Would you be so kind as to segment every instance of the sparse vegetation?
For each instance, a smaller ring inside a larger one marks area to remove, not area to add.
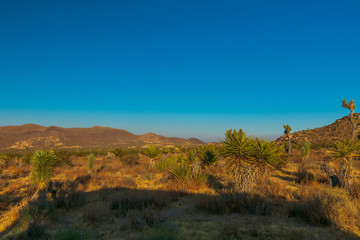
[[[37,152],[28,165],[25,160],[21,165],[21,157],[28,158],[30,151],[19,153],[9,151],[4,153],[9,160],[0,179],[1,192],[0,203],[1,210],[0,223],[0,231],[7,231],[4,239],[27,239],[37,232],[45,239],[105,239],[118,237],[128,239],[210,239],[217,236],[221,239],[253,238],[276,239],[288,239],[295,235],[302,239],[312,239],[314,230],[319,233],[319,239],[327,239],[333,237],[340,239],[355,239],[360,236],[359,215],[359,182],[357,178],[360,174],[357,164],[358,143],[354,141],[346,141],[337,143],[331,154],[330,149],[311,149],[311,158],[309,141],[292,149],[293,162],[285,164],[287,157],[283,150],[282,146],[262,138],[249,137],[241,130],[227,130],[222,146],[210,145],[198,147],[179,146],[163,148],[157,147],[158,153],[151,158],[139,149],[96,149],[49,151]],[[331,187],[321,170],[325,162],[332,170],[329,177],[339,173],[342,179],[349,177],[349,184],[341,184],[347,189]],[[351,163],[351,172],[347,171],[341,162],[346,161]],[[50,167],[35,169],[35,155],[37,162]],[[29,182],[35,176],[39,176],[35,187]],[[303,223],[293,224],[293,216]],[[94,162],[90,164],[91,156],[92,152]],[[47,174],[34,174],[38,171]],[[72,164],[65,164],[69,159]],[[89,169],[95,173],[90,175]]]
[[[91,153],[88,157],[88,168],[91,173],[93,170],[94,164],[94,160],[95,158],[94,153]]]

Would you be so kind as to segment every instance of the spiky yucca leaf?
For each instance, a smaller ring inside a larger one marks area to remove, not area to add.
[[[31,181],[35,184],[37,184],[39,188],[43,188],[49,180],[51,178],[56,161],[56,157],[54,153],[51,151],[44,150],[40,150],[35,152],[31,159],[32,170],[31,173]]]
[[[208,175],[204,173],[200,172],[202,171],[197,171],[192,173],[191,178],[198,184],[206,184],[208,181]]]
[[[249,153],[248,162],[256,166],[262,166],[274,164],[280,160],[281,152],[282,152],[281,148],[274,143],[262,138],[255,138],[251,143],[251,147]]]
[[[188,180],[191,175],[191,168],[187,162],[183,161],[170,172],[173,177],[174,177],[181,182],[186,182],[184,181]]]
[[[251,138],[247,137],[245,132],[241,129],[238,131],[230,129],[226,132],[225,136],[225,140],[223,142],[224,146],[223,150],[224,156],[230,156],[238,158],[242,158],[246,157],[251,143]]]
[[[207,146],[203,146],[200,151],[200,155],[199,156],[201,161],[206,165],[210,165],[216,162],[220,159],[220,156],[218,151],[214,145],[205,145]]]
[[[187,153],[187,161],[190,163],[194,162],[194,161],[196,158],[196,150],[194,149],[190,149]]]
[[[160,170],[162,171],[168,169],[172,168],[176,163],[176,159],[175,159],[171,157],[167,157],[162,159],[161,159],[156,162],[155,161],[155,166]]]
[[[333,149],[333,154],[335,157],[345,159],[350,160],[359,155],[360,147],[360,141],[347,140],[343,140],[343,141],[336,143],[336,146],[334,150]]]
[[[151,158],[155,158],[159,156],[161,152],[161,151],[158,146],[154,145],[150,145],[149,147],[144,150],[144,154]]]

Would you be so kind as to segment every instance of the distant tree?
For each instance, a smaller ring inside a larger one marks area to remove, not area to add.
[[[354,100],[351,99],[348,103],[346,100],[347,99],[343,99],[342,105],[345,109],[349,109],[350,111],[350,121],[352,125],[352,129],[351,136],[350,140],[354,140],[356,136],[357,128],[357,124],[359,120],[359,117],[355,117],[354,115],[354,111],[356,108],[356,106]]]
[[[289,157],[290,159],[291,150],[291,146],[290,133],[292,129],[291,128],[289,125],[283,125],[284,129],[284,134],[287,136],[288,140],[288,151]]]

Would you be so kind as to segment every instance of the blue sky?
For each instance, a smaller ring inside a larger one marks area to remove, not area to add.
[[[295,131],[328,124],[349,113],[341,107],[342,98],[353,99],[360,104],[359,90],[360,84],[360,2],[356,0],[337,1],[333,0],[275,1],[134,1],[24,1],[2,0],[0,4],[0,126],[30,123],[68,127],[86,127],[98,125],[122,128],[137,134],[153,132],[167,136],[196,137],[209,141],[221,139],[228,128],[242,128],[252,135],[269,137],[273,138],[282,134],[282,124],[290,124]]]

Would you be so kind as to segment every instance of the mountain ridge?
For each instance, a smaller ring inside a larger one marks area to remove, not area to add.
[[[142,147],[150,144],[163,145],[200,145],[205,143],[197,138],[191,138],[187,139],[176,137],[167,137],[150,132],[141,135],[137,135],[122,129],[110,128],[112,127],[95,126],[88,128],[82,128],[78,127],[72,128],[66,128],[54,126],[47,127],[31,123],[18,126],[6,126],[0,127],[0,148],[15,149],[44,148],[95,148],[118,147]]]

